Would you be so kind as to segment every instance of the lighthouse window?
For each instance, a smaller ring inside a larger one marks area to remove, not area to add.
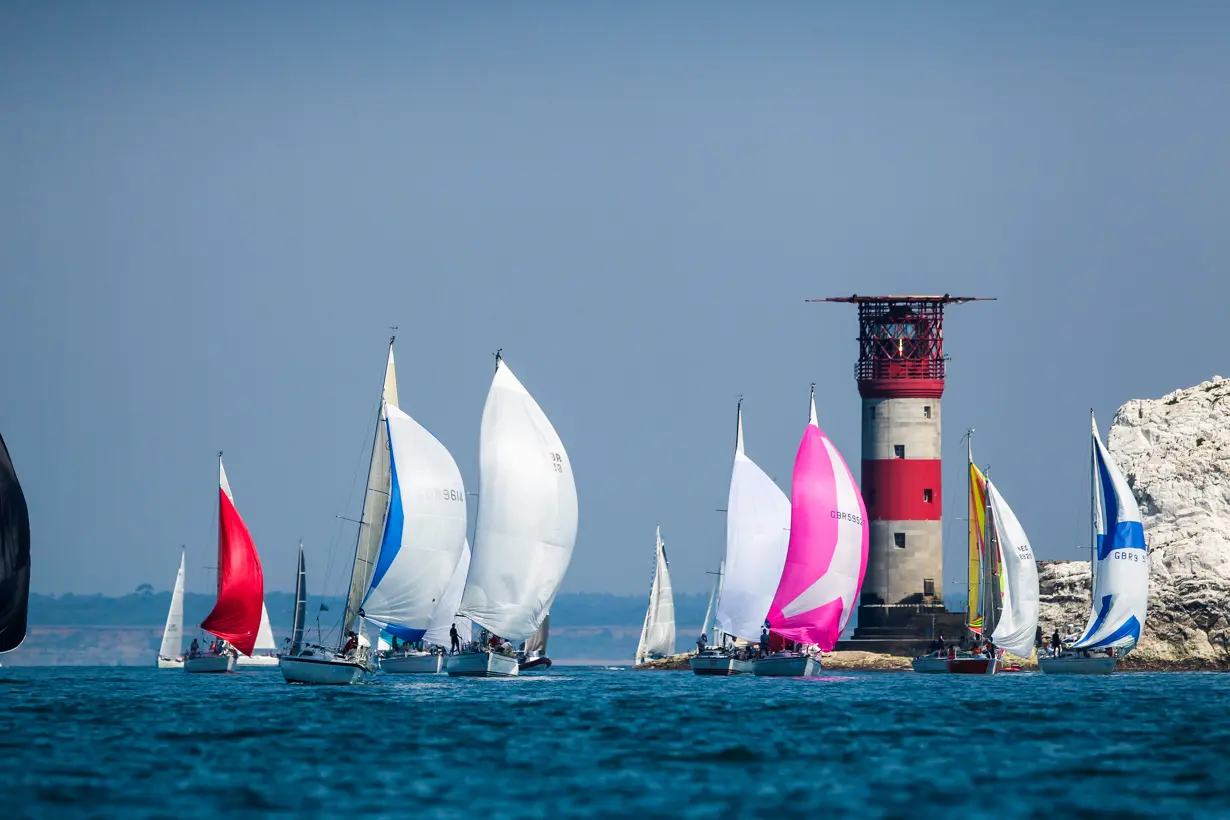
[[[923,489],[923,499],[925,503],[933,503],[933,490],[929,488]]]
[[[924,418],[928,419],[932,419],[932,410],[931,406],[927,405],[923,407]]]
[[[893,534],[894,540],[894,546],[899,549],[905,549],[906,538],[905,533],[898,532]]]
[[[935,583],[934,579],[929,579],[924,579],[924,596],[931,597],[935,597]]]
[[[905,449],[904,445],[894,445],[894,457],[897,459],[905,459]]]

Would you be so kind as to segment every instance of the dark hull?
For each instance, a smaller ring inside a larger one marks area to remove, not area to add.
[[[519,670],[523,672],[534,669],[549,669],[552,665],[552,661],[546,657],[539,657],[518,664]]]

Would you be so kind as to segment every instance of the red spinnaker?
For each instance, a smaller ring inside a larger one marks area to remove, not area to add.
[[[252,655],[261,619],[263,598],[263,570],[253,541],[230,496],[225,474],[221,472],[221,482],[219,504],[219,546],[218,595],[215,607],[201,625],[203,629],[230,643],[246,655]]]

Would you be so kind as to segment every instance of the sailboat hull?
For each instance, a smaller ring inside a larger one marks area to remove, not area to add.
[[[715,653],[713,654],[706,653],[690,658],[690,664],[693,672],[698,675],[707,676],[731,676],[743,674],[749,674],[753,672],[753,662]]]
[[[781,653],[768,657],[759,659],[753,662],[753,674],[758,677],[811,677],[818,676],[821,671],[821,661],[815,657],[793,653]]]
[[[928,674],[949,673],[948,665],[949,661],[946,655],[942,656],[930,655],[911,660],[913,671],[917,673]]]
[[[326,658],[320,655],[302,656],[280,658],[279,666],[286,682],[300,684],[329,685],[350,685],[362,682],[368,673],[368,669],[361,660],[349,658]]]
[[[385,658],[381,660],[380,665],[384,672],[388,674],[437,674],[444,669],[444,655],[436,653],[415,653]]]
[[[187,659],[182,666],[186,673],[226,673],[234,671],[236,662],[235,655],[213,655]]]
[[[272,655],[255,655],[251,656],[241,656],[237,659],[236,666],[240,668],[266,668],[271,669],[279,666],[279,657]]]
[[[998,669],[998,659],[981,656],[971,656],[967,657],[960,657],[947,661],[948,671],[952,674],[985,675],[995,674]]]
[[[157,660],[157,669],[182,669],[184,666],[184,660],[181,658],[167,658],[159,656]]]
[[[1058,657],[1039,658],[1039,667],[1044,674],[1090,675],[1107,675],[1113,672],[1117,663],[1117,658],[1111,657],[1086,657],[1062,655]]]
[[[523,672],[536,669],[540,669],[544,671],[552,666],[552,662],[547,656],[533,656],[518,663],[519,671]]]
[[[519,671],[516,657],[489,652],[468,652],[450,656],[446,669],[449,677],[513,677],[518,675]]]

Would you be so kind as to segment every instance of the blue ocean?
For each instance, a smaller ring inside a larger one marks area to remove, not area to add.
[[[814,679],[699,678],[689,673],[560,667],[508,681],[382,676],[365,685],[336,689],[289,686],[275,669],[212,677],[141,668],[7,668],[0,671],[0,817],[11,818],[425,817],[429,818],[583,816],[658,817],[1094,817],[1230,817],[1226,753],[1230,748],[1230,674],[1119,673],[1103,678],[1062,678],[1023,673],[992,677],[922,676],[905,673],[837,673]]]

